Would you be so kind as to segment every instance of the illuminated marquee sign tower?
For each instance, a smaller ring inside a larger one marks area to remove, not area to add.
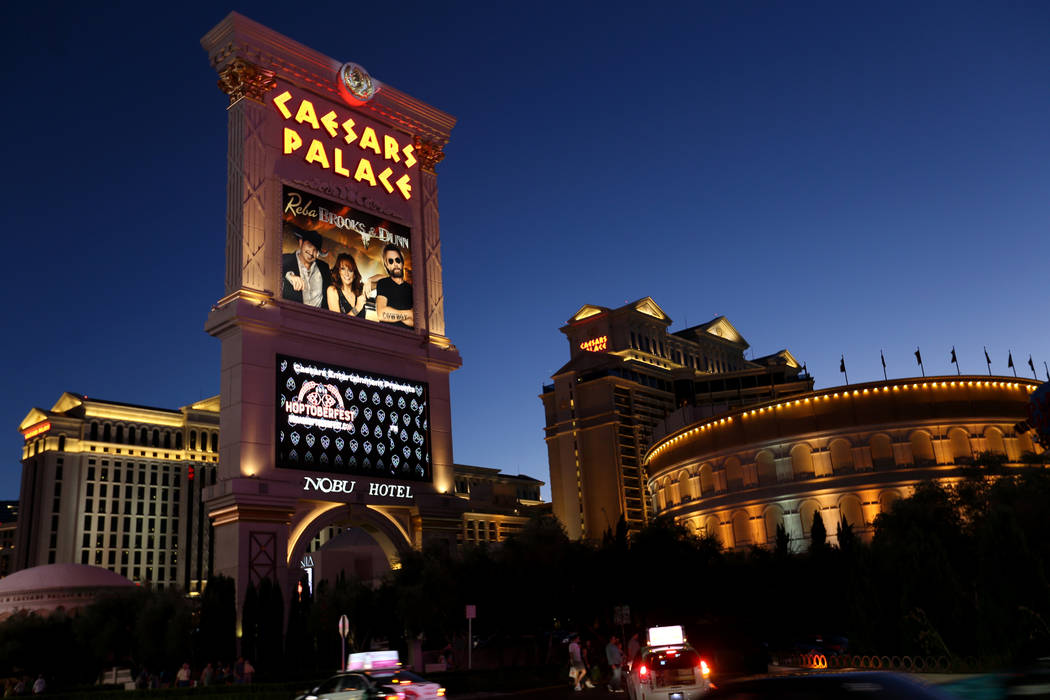
[[[458,521],[452,487],[449,375],[462,361],[445,336],[435,168],[455,119],[375,79],[361,66],[324,56],[234,12],[201,40],[229,100],[225,296],[212,308],[205,329],[222,341],[219,479],[206,493],[206,506],[215,528],[215,572],[235,577],[241,594],[249,582],[270,576],[290,590],[308,546],[322,528],[348,523],[368,530],[390,558],[431,538],[453,538]]]

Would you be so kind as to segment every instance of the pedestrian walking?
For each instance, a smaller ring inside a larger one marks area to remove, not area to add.
[[[623,692],[622,677],[623,652],[620,646],[619,639],[613,634],[609,640],[605,648],[606,658],[611,670],[611,678],[608,687],[611,692],[618,693]]]

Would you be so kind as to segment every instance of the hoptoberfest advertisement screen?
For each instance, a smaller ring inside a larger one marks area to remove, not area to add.
[[[285,185],[283,189],[281,298],[320,308],[336,313],[388,324],[400,328],[414,328],[410,230],[406,227]]]
[[[277,361],[277,467],[353,475],[369,475],[400,479],[425,481],[430,479],[430,458],[428,388],[426,383],[374,374],[278,354]]]

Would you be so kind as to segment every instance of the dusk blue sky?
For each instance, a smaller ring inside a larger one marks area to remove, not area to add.
[[[149,3],[14,3],[6,11],[3,64],[3,227],[11,259],[4,280],[5,374],[0,500],[19,497],[21,420],[33,406],[50,408],[64,390],[124,402],[175,408],[219,392],[219,342],[202,331],[210,306],[223,295],[227,100],[198,40],[232,9],[339,60],[359,62],[377,78],[458,117],[439,175],[447,333],[462,355],[463,367],[452,375],[454,460],[496,468],[549,481],[540,388],[570,356],[560,327],[583,303],[614,307],[649,295],[672,317],[674,331],[725,314],[760,356],[786,348],[809,367],[819,388],[843,383],[838,360],[844,355],[851,383],[881,379],[880,348],[892,377],[917,376],[914,350],[920,345],[929,375],[955,373],[948,356],[955,346],[963,372],[987,373],[981,348],[987,345],[996,374],[1007,374],[1007,352],[1025,377],[1030,353],[1042,379],[1050,351],[1047,269],[1050,251],[1050,3],[1042,2],[648,2]]]

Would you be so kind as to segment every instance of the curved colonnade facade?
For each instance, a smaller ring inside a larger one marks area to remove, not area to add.
[[[796,551],[807,547],[814,513],[820,513],[832,543],[842,517],[861,538],[870,539],[876,515],[889,509],[895,500],[910,495],[916,484],[929,479],[957,480],[980,453],[993,453],[1008,466],[1021,466],[1024,453],[1040,451],[1030,434],[1017,434],[1014,425],[1025,418],[1029,396],[1039,385],[1038,381],[1004,377],[951,376],[894,380],[831,388],[747,407],[685,426],[656,438],[646,454],[648,494],[654,515],[669,515],[697,535],[714,535],[728,550],[773,545],[778,524],[784,526]]]

